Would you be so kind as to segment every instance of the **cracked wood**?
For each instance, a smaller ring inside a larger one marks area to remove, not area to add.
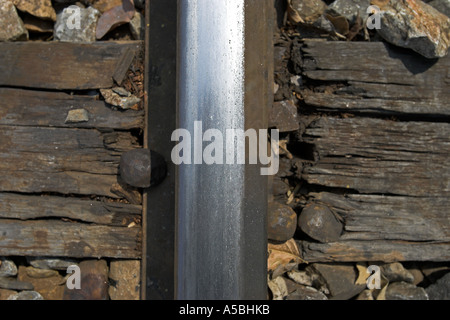
[[[13,255],[22,256],[62,256],[78,258],[92,257],[133,258],[139,258],[141,253],[141,228],[135,227],[131,228],[123,227],[115,227],[82,223],[54,221],[50,220],[22,221],[7,219],[2,219],[0,225],[0,256],[7,256]]]
[[[64,194],[100,195],[117,198],[115,194],[110,191],[112,185],[117,182],[118,166],[120,159],[120,155],[124,152],[138,147],[137,139],[128,132],[106,132],[102,133],[96,130],[69,128],[24,127],[0,126],[0,172],[2,176],[0,183],[0,191],[35,193],[44,192],[54,192]]]
[[[448,157],[450,153],[450,123],[410,122],[400,122],[369,118],[351,118],[321,117],[309,125],[303,137],[304,141],[314,146],[316,163],[304,168],[302,176],[308,183],[331,187],[351,189],[362,193],[391,194],[410,196],[433,197],[450,197],[450,171],[448,165]]]
[[[303,90],[302,94],[306,105],[320,111],[348,112],[353,113],[372,113],[381,115],[416,116],[428,116],[449,118],[450,112],[448,105],[450,98],[450,92],[448,88],[450,81],[450,56],[437,60],[427,59],[411,51],[380,42],[367,43],[361,42],[331,42],[311,40],[307,40],[302,48],[303,58],[299,63],[303,68],[305,77],[314,80],[324,82],[331,81],[338,84],[331,92],[323,93],[316,90]]]
[[[50,89],[63,89],[80,90],[106,88],[112,87],[115,83],[120,84],[124,78],[125,74],[143,43],[139,41],[121,41],[109,42],[90,43],[50,42],[10,42],[0,43],[0,86],[20,87]]]

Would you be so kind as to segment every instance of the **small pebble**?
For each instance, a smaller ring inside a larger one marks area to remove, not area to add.
[[[35,291],[23,291],[16,294],[10,296],[7,300],[44,300],[44,299],[41,294]]]
[[[73,123],[88,122],[89,120],[89,113],[84,109],[75,109],[69,111],[65,121],[65,123]]]

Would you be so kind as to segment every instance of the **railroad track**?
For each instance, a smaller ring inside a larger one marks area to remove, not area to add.
[[[278,250],[300,263],[326,263],[349,263],[379,261],[449,261],[450,223],[448,216],[449,169],[445,162],[449,154],[448,91],[449,57],[431,61],[381,43],[332,42],[286,35],[287,49],[277,43],[275,60],[286,70],[275,70],[278,94],[274,96],[273,0],[155,0],[145,2],[146,40],[88,44],[57,43],[2,43],[0,53],[0,103],[1,169],[5,177],[0,183],[0,256],[69,258],[82,259],[105,258],[117,263],[127,262],[134,271],[140,266],[140,299],[169,299],[206,300],[267,299],[268,278],[288,271],[291,259],[273,267],[272,253]],[[121,85],[143,91],[143,109],[117,110],[97,93]],[[144,88],[137,88],[131,77],[144,64]],[[81,121],[70,118],[75,105],[81,106]],[[377,69],[381,58],[389,67],[390,73]],[[279,128],[268,134],[268,128]],[[89,95],[95,90],[97,99]]]

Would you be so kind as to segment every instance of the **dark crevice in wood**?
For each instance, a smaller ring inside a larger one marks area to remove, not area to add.
[[[91,195],[66,193],[52,192],[30,192],[10,191],[1,191],[0,194],[2,193],[15,195],[32,196],[39,196],[44,197],[49,196],[65,198],[79,199],[84,200],[88,200],[100,202],[108,204],[109,203],[113,204],[118,203],[119,199],[106,196],[102,195],[97,195],[93,194]]]
[[[363,112],[353,109],[348,109],[344,111],[336,111],[326,110],[326,107],[311,106],[301,102],[300,106],[301,114],[306,116],[310,115],[327,116],[339,117],[346,116],[350,115],[355,118],[370,118],[386,120],[392,120],[400,122],[421,122],[444,123],[450,123],[450,116],[444,116],[441,114],[423,114],[419,115],[415,114],[407,114],[400,112],[386,112],[381,114],[375,109],[373,109],[373,112]],[[320,115],[318,115],[318,111],[320,111]],[[370,107],[365,109],[371,109]],[[368,103],[371,101],[367,101]]]

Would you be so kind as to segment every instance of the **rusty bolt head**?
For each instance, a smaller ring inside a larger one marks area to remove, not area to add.
[[[134,187],[145,188],[159,184],[165,177],[167,172],[166,163],[163,157],[159,154],[148,149],[135,149],[124,153],[121,157],[119,169],[120,175],[124,182]]]
[[[120,171],[120,175],[124,182],[132,186],[142,188],[146,188],[150,187],[151,181],[151,157],[149,149],[135,149],[124,153],[121,157],[119,171]]]

